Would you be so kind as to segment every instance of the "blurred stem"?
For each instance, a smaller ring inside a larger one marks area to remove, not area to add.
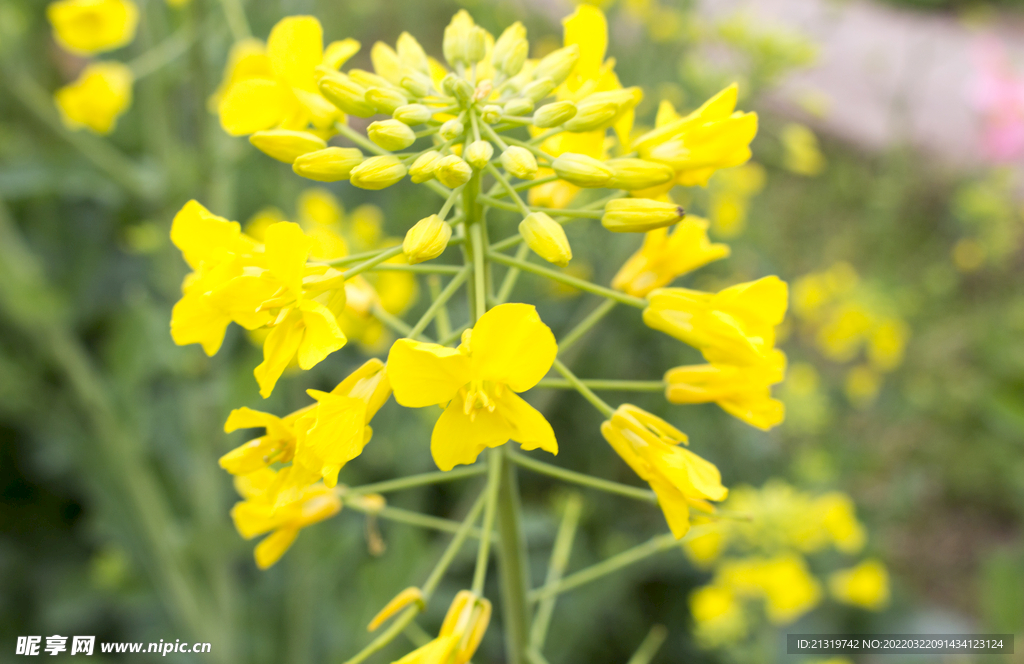
[[[402,253],[403,249],[401,244],[379,252],[373,257],[363,262],[358,264],[344,272],[344,279],[347,280],[380,264]]]
[[[349,495],[393,492],[428,485],[452,481],[483,474],[487,471],[487,467],[484,463],[444,472],[446,471],[429,472],[371,484],[347,488],[342,492]]]
[[[435,264],[428,265],[416,264],[409,265],[405,264],[381,264],[368,269],[365,271],[380,272],[386,272],[390,271],[399,272],[405,272],[427,274],[442,274],[457,275],[463,271],[463,267],[457,265]]]
[[[529,142],[530,144],[535,145],[539,145],[549,138],[565,131],[562,127],[557,127],[532,138]]]
[[[582,499],[578,493],[571,493],[568,498],[560,525],[553,546],[545,582],[545,586],[553,585],[561,579],[570,555],[582,508]],[[539,652],[543,649],[556,600],[555,595],[539,602],[535,612],[530,634],[529,647]]]
[[[609,299],[642,309],[647,307],[647,301],[609,288],[538,265],[493,251],[489,251],[488,256],[491,260],[554,280],[587,292],[593,293]]]
[[[409,337],[412,329],[409,325],[399,318],[386,311],[381,305],[376,304],[371,307],[370,313],[379,321],[394,332],[404,337]],[[421,340],[428,340],[421,335]]]
[[[560,179],[558,175],[545,176],[545,177],[523,182],[511,187],[518,192],[530,189],[536,186],[555,181]],[[508,192],[503,189],[497,181],[486,194],[495,198],[500,198],[508,196]]]
[[[642,544],[615,555],[603,561],[571,575],[553,584],[544,586],[529,593],[529,602],[536,602],[565,592],[596,580],[666,550],[678,546],[678,542],[672,533],[666,533],[655,537]]]
[[[556,370],[563,375],[574,388],[598,410],[606,417],[610,419],[615,410],[599,397],[566,367],[561,361],[556,358],[553,365]]]
[[[499,304],[505,303],[509,297],[522,271],[515,267],[509,267],[505,275],[496,298],[496,303]],[[517,260],[524,261],[529,251],[529,247],[525,243],[518,246],[515,256]]]
[[[463,187],[463,211],[464,219],[463,224],[470,239],[470,258],[472,262],[474,276],[471,305],[472,314],[471,319],[474,323],[486,312],[486,276],[485,271],[486,253],[481,226],[483,222],[480,215],[480,209],[477,199],[479,194],[481,177],[479,171],[475,171],[469,180]]]
[[[571,347],[591,329],[616,306],[617,302],[613,300],[606,300],[559,340],[558,345],[558,353],[561,354],[566,351]]]
[[[548,214],[555,214],[567,217],[573,217],[599,219],[603,216],[603,212],[596,210],[568,209],[529,206],[526,212],[542,212]],[[507,211],[523,211],[519,206],[504,202],[493,197],[481,195],[480,200],[488,206]]]
[[[502,453],[506,458],[502,466],[502,477],[498,500],[498,522],[500,565],[506,657],[507,664],[526,664],[526,648],[529,626],[529,608],[527,598],[529,579],[526,545],[521,522],[521,509],[515,465],[511,461],[511,446],[507,443],[500,448],[493,449],[493,453]]]
[[[452,190],[442,207],[437,214],[439,218],[443,221],[445,220],[449,212],[456,202],[461,194],[464,187],[460,186]]]
[[[362,650],[352,657],[344,662],[344,664],[359,664],[388,645],[403,632],[421,611],[419,606],[414,605],[407,608],[389,627]]]
[[[651,661],[663,644],[667,637],[668,631],[664,625],[659,624],[655,624],[636,651],[627,664],[647,664]]]
[[[452,561],[464,544],[485,505],[486,499],[489,492],[486,488],[480,494],[464,520],[456,531],[453,538],[425,582],[421,587],[424,602],[427,603],[446,572]]]
[[[463,266],[456,276],[451,279],[445,289],[435,296],[431,304],[411,330],[407,336],[414,338],[420,334],[427,326],[439,311],[444,308],[447,302],[454,294],[466,279],[470,270],[469,266]]]
[[[181,29],[152,48],[129,61],[127,65],[132,71],[133,78],[137,81],[155,72],[184,54],[198,37],[201,31],[188,27]]]
[[[446,338],[451,332],[451,326],[446,303],[442,302],[437,311],[434,317],[436,336],[441,339]],[[428,285],[432,299],[436,301],[441,296],[441,292],[440,278],[436,275],[430,275],[428,278]]]
[[[236,42],[252,37],[252,33],[241,0],[220,0],[220,2],[234,40]]]
[[[506,191],[515,203],[515,207],[505,207],[504,209],[518,210],[525,216],[530,214],[531,210],[520,197],[507,178],[492,164],[487,164],[487,170]],[[494,201],[500,206],[506,206],[507,204],[498,201]],[[479,198],[492,201],[495,200],[482,196]]]
[[[593,390],[651,392],[660,392],[666,388],[665,382],[661,381],[602,380],[581,380],[580,383]],[[571,381],[551,378],[544,378],[535,386],[539,388],[562,389],[577,389]]]
[[[482,531],[483,535],[480,539],[471,590],[478,596],[482,596],[490,554],[491,537],[489,535],[493,528],[499,488],[501,483],[502,456],[499,449],[491,449],[488,453],[488,480],[486,492],[487,498]]]
[[[563,481],[650,503],[657,504],[657,498],[652,491],[597,478],[586,474],[580,473],[539,461],[519,452],[513,452],[510,456],[511,460],[518,465],[533,471],[550,476]]]
[[[426,529],[452,533],[457,533],[460,526],[459,522],[443,518],[412,511],[401,508],[386,506],[382,508],[377,505],[371,505],[362,500],[360,496],[349,496],[341,495],[345,505],[356,511],[366,514],[374,515],[384,519],[419,527]],[[469,534],[475,538],[480,538],[483,532],[478,529],[472,529]]]

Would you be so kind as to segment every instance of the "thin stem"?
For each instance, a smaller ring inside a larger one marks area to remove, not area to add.
[[[343,275],[343,279],[347,280],[384,262],[404,252],[401,244],[396,246],[386,249],[380,252],[375,256],[364,261],[345,271]]]
[[[451,332],[451,326],[446,303],[442,302],[435,314],[434,319],[436,336],[440,339],[446,338]],[[437,301],[441,294],[440,278],[436,275],[430,275],[428,278],[428,285],[432,299]]]
[[[242,5],[241,0],[221,0],[221,4],[231,31],[235,42],[251,37],[252,33]]]
[[[445,346],[454,342],[460,339],[463,332],[471,327],[469,324],[465,324],[453,330],[445,337],[439,340],[438,343]]]
[[[556,358],[553,365],[555,369],[565,377],[579,393],[607,418],[611,418],[615,410],[599,397],[566,367],[561,361]]]
[[[663,644],[668,635],[668,629],[663,625],[659,624],[655,624],[651,629],[637,650],[626,664],[649,664]]]
[[[360,664],[374,654],[388,645],[403,632],[421,611],[417,604],[409,607],[383,632],[368,645],[347,661],[343,664]]]
[[[549,138],[565,131],[562,127],[557,127],[532,138],[529,142],[533,145],[539,145]]]
[[[496,179],[514,200],[519,211],[525,216],[529,215],[531,212],[530,208],[524,203],[506,177],[492,164],[487,164],[487,171]]]
[[[430,530],[452,533],[458,533],[460,523],[452,520],[419,513],[401,508],[386,506],[382,508],[375,505],[370,505],[365,502],[360,495],[348,496],[342,495],[343,500],[346,506],[359,512],[373,515],[389,520]],[[478,529],[473,529],[469,535],[475,538],[481,538],[483,533]]]
[[[503,476],[499,496],[497,528],[499,535],[501,589],[507,664],[525,664],[529,626],[529,608],[527,598],[529,583],[529,569],[526,546],[521,520],[522,511],[519,498],[515,466],[509,458],[503,465]],[[512,451],[511,446],[507,444],[500,448],[503,455],[510,456]]]
[[[473,268],[474,274],[474,319],[478,320],[486,310],[486,283],[485,260],[485,248],[482,237],[482,232],[479,222],[469,226],[469,232],[472,245]]]
[[[456,275],[463,271],[463,267],[458,265],[434,264],[416,264],[412,265],[402,264],[385,264],[372,267],[367,270],[369,272],[406,272],[424,274],[439,274]]]
[[[647,307],[647,301],[612,289],[597,285],[585,280],[570,276],[560,272],[502,254],[495,251],[488,251],[488,258],[496,262],[549,278],[587,292],[593,293],[632,306],[643,309]]]
[[[511,267],[507,270],[496,298],[498,304],[506,302],[510,295],[522,271],[517,268]],[[525,260],[530,248],[524,243],[519,246],[515,256],[517,260]]]
[[[560,179],[558,175],[555,174],[539,178],[533,180],[525,181],[513,186],[513,189],[518,192],[530,189],[536,186],[555,181]],[[501,198],[507,196],[508,192],[503,189],[499,183],[495,183],[486,195],[496,198]]]
[[[371,307],[370,313],[379,321],[396,333],[404,337],[410,337],[410,333],[412,332],[412,328],[404,321],[388,312],[379,304],[376,304]],[[424,336],[420,334],[421,340],[427,340]]]
[[[488,469],[488,482],[486,492],[487,498],[482,531],[484,533],[490,533],[494,523],[498,494],[501,482],[502,458],[500,450],[492,448],[489,452]],[[482,595],[486,576],[490,552],[491,537],[485,536],[480,539],[472,586],[472,591],[478,595]]]
[[[425,603],[436,589],[455,556],[459,552],[484,507],[488,492],[485,488],[479,495],[470,511],[459,527],[454,536],[435,567],[421,588]]]
[[[678,546],[678,541],[670,532],[655,537],[642,544],[615,555],[601,562],[570,575],[555,584],[536,589],[530,592],[528,598],[530,602],[536,602],[565,592],[596,580],[630,565],[634,564],[663,551]]]
[[[199,30],[180,30],[152,48],[129,61],[127,65],[132,71],[133,78],[137,81],[167,65],[186,52],[199,35]]]
[[[569,470],[544,462],[537,460],[518,452],[513,452],[510,456],[513,462],[522,467],[567,482],[657,505],[657,496],[651,491],[599,478]]]
[[[413,338],[418,336],[434,318],[438,311],[444,308],[447,302],[454,294],[466,279],[470,271],[470,266],[464,266],[459,268],[458,273],[449,282],[445,289],[435,296],[433,301],[427,310],[409,332],[407,336]]]
[[[639,381],[604,379],[600,380],[580,380],[582,384],[593,390],[643,392],[659,392],[665,390],[666,384],[662,381]],[[544,378],[535,387],[554,389],[576,389],[575,385],[569,381],[551,378]]]
[[[571,493],[568,498],[562,520],[554,542],[544,587],[553,585],[561,579],[568,562],[582,509],[582,499],[578,493]],[[540,601],[536,608],[531,629],[529,644],[530,648],[539,652],[543,649],[556,600],[555,595]]]
[[[452,190],[451,194],[449,195],[439,212],[437,213],[439,218],[443,221],[446,219],[447,215],[456,202],[462,191],[462,185]]]
[[[487,469],[484,464],[478,464],[445,472],[439,471],[418,474],[396,479],[353,487],[349,487],[344,491],[348,495],[378,493],[385,493],[462,479],[483,474]]]
[[[593,311],[558,341],[558,353],[562,354],[577,342],[605,316],[616,306],[617,301],[608,299],[603,302]]]
[[[493,142],[502,150],[506,150],[508,146],[498,133],[494,131],[494,129],[485,123],[483,125],[484,131]]]

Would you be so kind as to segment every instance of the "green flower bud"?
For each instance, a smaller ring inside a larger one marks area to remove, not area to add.
[[[528,55],[529,45],[526,39],[526,30],[520,22],[517,22],[505,29],[493,46],[491,61],[496,70],[510,77],[519,73]]]
[[[502,164],[506,171],[519,179],[528,180],[534,179],[538,170],[538,166],[534,155],[528,150],[519,146],[510,146],[502,154],[500,158]]]
[[[489,163],[494,151],[493,145],[489,142],[484,140],[478,140],[469,144],[463,155],[464,159],[475,168],[479,170],[483,169]]]
[[[467,105],[472,101],[474,93],[474,87],[465,79],[453,74],[448,74],[442,81],[442,86],[445,92],[454,97],[463,105]]]
[[[601,221],[606,229],[616,232],[645,232],[674,224],[681,220],[685,214],[684,209],[679,205],[649,199],[629,198],[611,200],[606,204],[604,214]]]
[[[328,147],[321,150],[304,154],[296,159],[293,164],[293,171],[297,174],[308,179],[324,182],[332,182],[347,179],[352,169],[363,161],[363,156],[360,150],[355,148]]]
[[[463,124],[459,119],[455,118],[442,123],[438,133],[443,140],[448,141],[456,138],[462,135],[465,129]]]
[[[573,132],[582,132],[594,130],[607,126],[614,120],[619,110],[615,102],[585,99],[576,105],[577,109],[576,115],[564,123],[564,129]]]
[[[434,178],[437,163],[442,157],[441,153],[435,150],[431,150],[419,156],[413,163],[409,170],[411,180],[415,183],[422,183]]]
[[[572,251],[563,228],[546,214],[541,212],[535,212],[524,218],[519,225],[519,231],[530,249],[547,261],[562,267],[566,266],[572,258]]]
[[[359,69],[353,68],[347,72],[352,81],[367,89],[374,87],[385,88],[392,87],[392,83],[386,79],[374,73]]]
[[[413,73],[409,73],[401,79],[401,87],[414,98],[421,98],[428,95],[430,91],[432,83],[429,77],[419,74]]]
[[[425,51],[416,39],[412,35],[407,32],[403,32],[399,37],[396,43],[398,58],[403,67],[416,71],[422,74],[429,75],[430,72],[429,61]]]
[[[302,131],[276,129],[256,132],[249,137],[250,143],[274,159],[291,164],[301,155],[326,148],[326,142],[314,134]]]
[[[609,187],[625,189],[630,191],[649,188],[664,184],[670,181],[675,177],[675,173],[670,167],[660,163],[633,158],[611,159],[606,163],[612,170],[612,178],[608,185]]]
[[[407,104],[409,100],[400,92],[392,87],[384,88],[378,87],[374,87],[367,90],[366,97],[366,101],[371,104],[380,112],[386,114],[392,114],[399,107]]]
[[[452,233],[451,225],[441,220],[438,215],[434,214],[420,220],[408,230],[403,242],[403,252],[410,264],[414,264],[435,258],[445,250]]]
[[[592,188],[605,187],[612,177],[612,170],[605,163],[586,155],[571,153],[564,153],[554,160],[552,167],[558,177],[580,187]]]
[[[409,126],[397,120],[391,119],[382,121],[376,121],[370,124],[367,130],[368,137],[376,144],[386,150],[393,151],[405,149],[414,143],[416,139],[415,134]]]
[[[468,181],[472,175],[472,169],[470,165],[460,157],[453,154],[441,158],[437,163],[435,169],[435,176],[441,183],[450,188],[454,188],[460,186]]]
[[[432,113],[429,108],[421,104],[407,104],[396,108],[393,112],[393,118],[408,125],[412,126],[426,123],[431,119]]]
[[[559,126],[571,119],[577,114],[577,109],[574,103],[566,100],[547,104],[539,108],[535,113],[533,117],[533,123],[536,127],[543,128],[550,128]]]
[[[547,77],[551,79],[556,87],[565,81],[579,59],[580,51],[577,43],[557,50],[544,57],[537,65],[533,73],[535,80]]]
[[[537,103],[551,94],[556,86],[552,79],[545,77],[534,81],[524,87],[520,94],[529,99],[534,103]]]
[[[519,97],[520,98],[513,99],[507,102],[504,107],[504,113],[511,116],[525,116],[534,110],[534,103],[530,99]]]
[[[469,31],[466,50],[466,58],[469,64],[474,64],[481,61],[486,56],[487,42],[487,34],[485,30],[479,26],[475,26]]]
[[[474,22],[466,10],[459,10],[444,31],[442,48],[444,56],[448,63],[454,67],[459,63],[470,64],[467,55],[470,37],[470,32],[474,26]]]
[[[376,113],[375,107],[366,101],[366,89],[353,81],[349,77],[342,73],[326,69],[320,66],[317,74],[321,74],[318,84],[319,91],[330,102],[346,114],[364,118],[372,116]]]
[[[499,121],[502,113],[502,107],[491,103],[490,105],[484,106],[481,112],[481,118],[485,123],[493,125]]]
[[[371,157],[352,169],[350,173],[350,181],[352,185],[363,189],[376,190],[383,189],[400,181],[406,174],[407,170],[398,158],[390,155]]]

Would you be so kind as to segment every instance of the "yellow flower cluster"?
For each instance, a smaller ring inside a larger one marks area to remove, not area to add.
[[[51,24],[55,41],[70,52],[77,55],[88,56],[122,47],[133,41],[138,21],[138,8],[132,0],[59,0],[47,6],[47,16]],[[98,134],[108,134],[114,129],[118,117],[128,109],[132,100],[133,73],[128,66],[113,60],[87,64],[77,80],[59,89],[53,96],[63,122],[68,129],[86,128]]]
[[[700,534],[684,541],[684,548],[695,563],[703,567],[715,567],[711,583],[696,590],[690,597],[691,610],[697,625],[697,637],[709,648],[743,641],[756,627],[757,619],[751,608],[760,603],[769,622],[778,626],[792,623],[819,604],[823,596],[823,585],[810,570],[804,556],[820,552],[831,547],[846,555],[855,555],[863,549],[866,539],[864,528],[857,519],[851,498],[838,492],[815,495],[799,491],[780,480],[770,480],[759,490],[748,486],[736,487],[722,508],[736,515],[736,520],[722,520],[703,524]],[[828,578],[827,587],[837,601],[870,610],[880,610],[888,604],[889,588],[887,571],[880,561],[868,559],[851,568],[834,571]]]
[[[902,362],[910,334],[909,326],[901,319],[888,312],[894,307],[886,305],[885,298],[861,282],[855,270],[847,263],[841,262],[824,271],[803,276],[794,283],[794,312],[800,323],[800,332],[812,341],[828,359],[842,363],[859,362],[847,372],[845,390],[851,402],[859,406],[868,406],[876,399],[882,383],[882,375],[897,368]],[[858,361],[863,349],[867,361]]]

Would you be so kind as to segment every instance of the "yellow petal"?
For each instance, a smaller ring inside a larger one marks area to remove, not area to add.
[[[131,106],[133,77],[130,68],[118,62],[99,62],[87,66],[76,81],[59,89],[54,96],[62,121],[68,128],[73,130],[85,127],[98,134],[108,134],[113,130],[118,118]]]
[[[298,224],[291,222],[277,222],[267,228],[265,236],[265,253],[267,270],[297,297],[301,294],[305,264],[314,241],[305,235]]]
[[[572,73],[585,80],[596,78],[604,60],[608,39],[606,18],[600,9],[590,4],[580,4],[572,15],[563,19],[564,33],[564,46],[576,44],[580,47],[580,57]]]
[[[344,346],[347,340],[340,328],[333,313],[324,305],[311,301],[303,301],[300,306],[302,313],[302,318],[305,329],[298,350],[298,362],[301,369],[306,370],[310,369],[332,353]]]
[[[218,105],[218,111],[222,128],[232,136],[246,135],[273,128],[295,113],[298,101],[289,89],[276,80],[264,78],[249,78],[233,84],[226,90]]]
[[[254,369],[254,374],[260,387],[260,393],[263,398],[268,398],[272,392],[276,383],[295,355],[302,340],[304,328],[301,316],[298,312],[292,312],[280,323],[272,328],[264,343],[263,349],[264,361]]]
[[[318,402],[316,410],[316,422],[303,439],[296,451],[297,463],[311,463],[322,471],[324,466],[332,466],[338,469],[361,453],[367,439],[364,434],[366,405],[364,400],[311,390]],[[335,482],[331,481],[326,484],[332,487]],[[336,470],[331,471],[336,479]]]
[[[276,531],[264,539],[255,547],[254,554],[257,566],[261,569],[267,569],[278,561],[293,543],[298,536],[299,528],[287,528]]]
[[[675,487],[661,479],[656,477],[650,481],[650,486],[657,496],[659,505],[663,512],[671,531],[676,539],[680,539],[690,530],[689,506],[683,494]]]
[[[558,454],[558,447],[552,427],[543,415],[535,408],[513,392],[507,390],[496,399],[496,412],[502,416],[512,428],[511,439],[519,443],[525,451],[539,448],[554,454]]]
[[[225,433],[230,433],[239,429],[250,428],[265,428],[268,434],[278,437],[282,437],[290,435],[288,428],[283,426],[281,418],[272,414],[254,410],[247,407],[243,407],[232,410],[224,426]]]
[[[443,471],[451,470],[454,466],[474,463],[482,451],[489,447],[497,447],[507,442],[515,430],[498,413],[482,409],[475,410],[472,418],[465,411],[465,404],[461,395],[456,395],[439,418],[433,430],[431,440],[431,452],[437,466]]]
[[[267,53],[276,76],[293,87],[311,91],[316,90],[314,78],[314,68],[322,63],[323,56],[323,34],[320,22],[313,16],[291,16],[281,20],[272,29],[267,42]]]
[[[181,251],[186,262],[196,271],[205,262],[218,262],[227,258],[230,253],[254,247],[254,243],[242,236],[239,222],[229,221],[212,213],[195,200],[189,200],[173,218],[170,236],[173,244]]]
[[[184,295],[173,307],[170,326],[172,338],[177,345],[186,345],[196,343],[202,344],[204,351],[210,356],[216,354],[222,344],[227,328],[230,322],[230,317],[212,305],[209,297],[204,294]]]
[[[244,275],[232,279],[212,292],[209,297],[211,302],[234,322],[249,330],[257,329],[270,323],[274,317],[268,312],[259,310],[261,305],[274,296],[279,287],[273,280],[255,276]]]
[[[500,305],[486,312],[477,322],[473,329],[471,340],[471,357],[474,376],[484,380],[490,380],[508,385],[516,393],[532,388],[550,369],[557,353],[557,344],[549,327],[542,322],[534,306],[520,303]]]
[[[47,6],[47,16],[53,27],[55,40],[68,50],[78,54],[88,55],[121,47],[131,42],[134,38],[138,21],[138,7],[129,0],[60,0]]]
[[[391,47],[382,42],[377,41],[371,49],[371,59],[375,73],[386,79],[395,85],[400,85],[401,79],[401,63],[397,54]]]
[[[388,357],[387,370],[396,401],[405,407],[421,407],[449,402],[457,391],[471,379],[470,363],[467,357],[456,349],[447,348],[440,345],[401,339],[392,344]]]
[[[337,70],[354,55],[360,50],[361,44],[357,40],[350,38],[329,43],[323,53],[322,64],[331,69]]]

